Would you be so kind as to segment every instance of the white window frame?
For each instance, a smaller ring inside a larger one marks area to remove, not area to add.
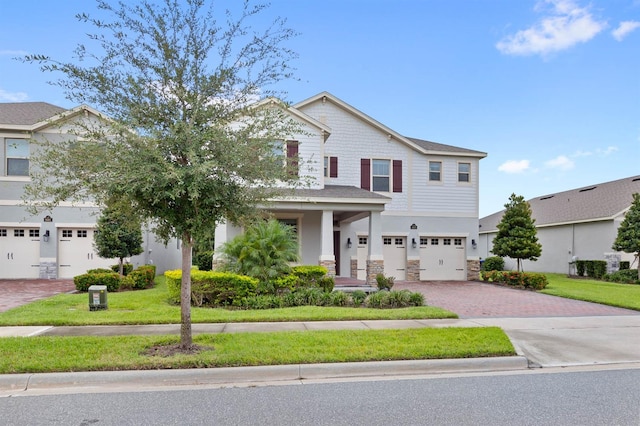
[[[470,162],[458,162],[457,165],[457,182],[463,184],[470,184],[471,182],[471,172],[472,166]],[[468,167],[468,171],[461,171],[461,166],[464,166],[462,165],[467,165]],[[464,176],[462,175],[467,175],[467,180],[461,180],[461,176]]]
[[[5,171],[4,176],[11,178],[25,179],[29,177],[30,165],[30,143],[29,139],[21,138],[8,138],[4,138],[4,144],[5,162],[4,160]],[[10,160],[26,160],[27,164],[27,174],[9,174],[9,164]],[[27,152],[27,156],[21,156],[11,155],[11,144],[15,144],[18,142],[22,142],[26,143]]]
[[[442,182],[442,172],[443,162],[441,161],[429,161],[428,164],[428,181],[431,182]],[[431,165],[434,164],[438,164],[439,166],[438,171],[432,171],[431,169]],[[432,173],[437,173],[438,175],[438,179],[432,179]]]
[[[392,159],[376,158],[371,158],[371,190],[374,192],[391,192],[392,188],[392,171]],[[388,170],[388,172],[386,175],[376,174],[374,173],[375,167],[375,162],[386,162]],[[380,178],[387,178],[387,183],[386,190],[376,189],[375,184],[375,177]]]

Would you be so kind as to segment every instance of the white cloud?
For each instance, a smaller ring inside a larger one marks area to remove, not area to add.
[[[629,34],[638,28],[640,28],[640,21],[622,21],[616,29],[611,32],[613,36],[617,41],[621,41]]]
[[[506,37],[496,44],[496,48],[502,53],[512,55],[531,55],[535,54],[546,55],[550,53],[567,49],[579,43],[587,42],[594,37],[607,26],[606,22],[595,19],[587,7],[583,8],[578,6],[573,0],[545,0],[537,4],[537,10],[549,4],[553,7],[550,13],[528,29],[522,30]]]
[[[609,146],[605,149],[597,149],[597,151],[596,151],[598,154],[606,156],[614,152],[618,151],[618,148],[614,146]]]
[[[28,52],[20,50],[0,50],[0,56],[24,56],[28,54]]]
[[[8,92],[2,89],[0,89],[0,101],[9,102],[21,102],[25,101],[29,98],[27,94],[23,92]]]
[[[529,160],[509,160],[499,166],[498,169],[500,171],[511,174],[520,173],[530,169],[530,164]]]
[[[561,169],[559,170],[567,171],[573,169],[575,165],[574,161],[563,155],[559,156],[546,162],[545,161],[545,165],[550,168]]]

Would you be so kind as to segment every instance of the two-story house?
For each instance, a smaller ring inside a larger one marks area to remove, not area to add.
[[[34,216],[28,213],[23,204],[22,198],[25,186],[30,180],[31,158],[36,152],[39,141],[57,141],[75,138],[72,131],[77,120],[103,120],[102,115],[91,107],[82,106],[69,110],[43,102],[26,102],[22,103],[0,103],[0,279],[71,278],[93,268],[108,267],[117,263],[115,259],[103,259],[97,255],[93,246],[93,235],[99,210],[93,203],[87,202],[81,205],[62,204],[50,211]],[[143,231],[144,253],[131,259],[134,266],[153,263],[159,272],[180,267],[180,252],[177,241],[173,241],[167,246],[157,242],[153,233]]]
[[[299,135],[291,135],[283,147],[288,157],[296,157],[300,174],[310,181],[308,188],[299,189],[267,206],[275,217],[295,227],[300,245],[301,264],[324,264],[332,274],[374,282],[377,273],[393,276],[398,280],[464,280],[477,278],[480,263],[476,248],[478,239],[479,163],[486,153],[403,136],[329,93],[324,92],[289,107],[289,112],[302,128]],[[242,231],[230,224],[222,224],[216,230],[216,248]]]

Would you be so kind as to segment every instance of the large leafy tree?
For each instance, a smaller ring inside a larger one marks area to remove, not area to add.
[[[138,254],[143,253],[141,223],[137,217],[125,203],[117,202],[110,202],[102,212],[97,221],[96,233],[94,233],[94,244],[97,250],[98,255],[105,258],[119,258],[119,273],[123,276],[123,264],[124,258],[130,257]]]
[[[509,201],[505,206],[506,209],[499,224],[497,226],[498,232],[493,241],[492,253],[498,256],[509,257],[517,260],[517,270],[522,271],[522,259],[536,261],[541,254],[541,245],[538,241],[536,228],[529,203],[525,201],[523,196],[517,196],[513,194],[509,197]]]
[[[142,217],[153,221],[156,233],[165,239],[177,237],[182,243],[181,349],[192,347],[190,296],[190,272],[193,241],[210,237],[219,221],[239,222],[256,212],[256,206],[279,194],[276,184],[296,177],[286,173],[275,145],[297,131],[295,124],[286,118],[286,108],[273,99],[285,96],[275,89],[277,82],[293,77],[289,62],[296,55],[283,45],[295,34],[279,17],[258,32],[250,24],[252,20],[264,26],[266,19],[257,19],[266,6],[232,3],[233,11],[218,10],[211,0],[141,0],[136,3],[98,0],[99,16],[77,15],[80,20],[94,28],[95,34],[89,34],[89,46],[78,45],[75,62],[61,62],[43,55],[26,56],[27,61],[39,63],[42,69],[63,75],[54,84],[63,88],[70,100],[95,106],[109,117],[98,122],[89,118],[79,121],[81,142],[43,143],[34,159],[35,171],[25,196],[32,200],[45,200],[47,208],[63,200],[85,200],[88,196],[100,203],[114,197],[128,200]]]
[[[617,236],[612,246],[613,250],[619,251],[623,251],[627,253],[634,253],[636,258],[638,258],[640,251],[640,194],[634,192],[633,197],[633,201],[630,208],[625,215],[625,217],[619,226]],[[640,278],[640,266],[638,269]]]

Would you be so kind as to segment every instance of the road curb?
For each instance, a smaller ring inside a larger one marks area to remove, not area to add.
[[[115,388],[126,388],[130,390],[163,387],[221,385],[230,384],[347,378],[421,375],[461,372],[484,372],[514,370],[523,370],[528,368],[527,358],[520,356],[503,357],[429,360],[310,364],[271,366],[170,370],[150,370],[83,372],[0,375],[0,396],[9,396],[18,395],[25,392],[60,391],[67,393],[108,391]]]

